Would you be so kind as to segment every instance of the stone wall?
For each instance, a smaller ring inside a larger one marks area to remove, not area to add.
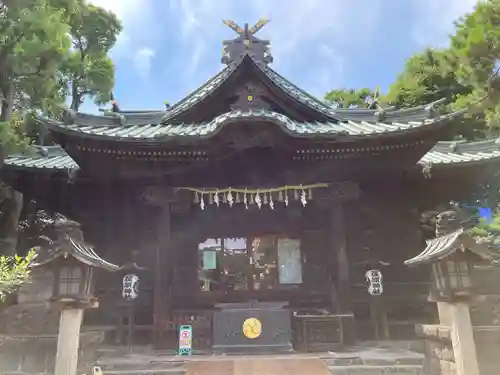
[[[15,374],[39,375],[44,374],[53,374],[55,364],[57,341],[57,335],[38,335],[34,336],[24,335],[0,335],[0,374],[4,375]],[[80,335],[79,373],[88,373],[90,365],[97,360],[95,355],[96,351],[103,340],[103,335],[98,332],[85,332]]]
[[[15,374],[53,374],[56,355],[58,329],[60,312],[50,308],[46,301],[52,296],[52,274],[41,270],[35,270],[32,282],[23,287],[18,295],[18,305],[3,307],[0,311],[0,375]],[[80,336],[79,373],[88,373],[88,366],[96,361],[95,354],[104,339],[104,335],[100,332],[83,332]]]

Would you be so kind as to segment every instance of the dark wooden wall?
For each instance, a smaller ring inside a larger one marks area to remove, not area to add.
[[[303,252],[308,260],[303,269],[304,284],[300,291],[263,293],[258,299],[289,299],[302,306],[331,306],[331,294],[328,274],[336,270],[335,256],[329,243],[328,226],[328,208],[313,200],[304,208],[295,202],[288,207],[278,207],[273,212],[269,208],[257,209],[254,205],[247,211],[241,207],[209,206],[203,211],[194,204],[186,210],[172,213],[172,243],[174,268],[173,285],[173,308],[183,309],[208,307],[221,298],[217,296],[203,300],[197,297],[198,283],[197,276],[198,254],[198,243],[209,237],[225,236],[234,237],[274,233],[281,233],[300,238]],[[357,320],[361,322],[368,319],[370,297],[366,290],[364,275],[366,270],[375,267],[366,262],[381,260],[391,265],[378,267],[384,274],[384,298],[390,321],[425,321],[429,319],[427,311],[427,269],[411,269],[404,266],[403,262],[420,252],[424,246],[419,225],[419,212],[415,202],[400,186],[373,185],[364,189],[358,200],[344,203],[345,226],[347,231],[347,253],[350,266],[350,297]],[[109,261],[122,264],[130,260],[133,252],[139,252],[138,263],[147,269],[141,275],[141,295],[138,301],[138,319],[146,324],[152,321],[154,278],[158,241],[157,210],[133,199],[124,193],[122,198],[107,202],[101,199],[99,211],[94,207],[84,224],[86,239],[95,244],[100,254]],[[88,314],[87,321],[92,323],[109,322],[121,301],[121,278],[116,275],[105,275],[99,280],[97,288],[100,292],[101,307],[98,312]],[[243,300],[250,296],[242,294],[226,297],[230,299]]]

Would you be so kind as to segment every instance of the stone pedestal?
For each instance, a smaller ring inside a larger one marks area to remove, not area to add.
[[[61,310],[61,313],[57,346],[57,350],[55,371],[55,375],[76,375],[78,360],[80,336],[80,329],[83,317],[83,308],[66,308]]]
[[[453,302],[441,302],[440,300],[437,304],[440,321],[441,324],[449,327],[450,331],[450,337],[452,344],[454,355],[455,370],[457,375],[479,375],[479,370],[476,349],[470,315],[469,303],[457,301]]]

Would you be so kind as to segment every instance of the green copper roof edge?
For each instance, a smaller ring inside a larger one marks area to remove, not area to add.
[[[284,92],[290,97],[296,101],[298,101],[302,104],[329,117],[333,120],[339,121],[343,119],[339,116],[327,105],[320,100],[315,97],[291,82],[268,66],[264,67],[261,67],[256,64],[257,68],[261,70],[266,76],[269,79]],[[286,89],[286,88],[272,76],[274,75],[292,87],[295,91],[313,102],[318,106],[317,108],[313,107],[308,103],[303,100],[297,96],[292,94],[290,90]]]
[[[487,140],[489,141],[471,142],[463,145],[472,149],[479,144],[484,147],[485,143],[490,145],[488,149],[484,148],[478,152],[471,152],[470,155],[463,155],[460,153],[455,153],[449,148],[446,153],[442,147],[447,145],[451,142],[439,142],[414,166],[432,164],[433,168],[461,166],[473,166],[478,164],[493,163],[500,162],[500,147],[495,140]],[[5,167],[16,169],[71,171],[78,168],[76,162],[59,146],[52,146],[53,150],[59,153],[55,156],[47,156],[39,155],[35,157],[31,156],[17,155],[9,155],[5,160]],[[64,158],[65,163],[50,165],[55,157]]]
[[[473,142],[467,142],[466,140],[452,141],[447,141],[439,142],[436,146],[436,151],[445,152],[450,152],[450,150],[455,153],[478,152],[485,150],[487,151],[493,148],[500,150],[500,138],[496,138],[494,139],[490,139]]]
[[[104,140],[112,140],[118,142],[163,142],[168,140],[193,139],[206,139],[215,136],[225,125],[239,121],[260,120],[268,121],[277,125],[289,135],[299,138],[338,138],[339,136],[353,140],[364,138],[386,136],[398,136],[427,129],[438,128],[453,118],[462,114],[464,109],[433,120],[411,124],[400,124],[407,126],[402,128],[394,124],[386,124],[387,128],[381,131],[377,130],[364,132],[359,130],[356,134],[351,133],[346,129],[327,131],[319,126],[341,127],[344,123],[314,123],[317,128],[316,131],[301,132],[297,129],[307,123],[295,122],[282,114],[270,111],[259,110],[250,112],[232,111],[221,115],[209,122],[200,124],[156,125],[154,131],[147,136],[140,136],[145,130],[137,132],[138,136],[120,136],[120,131],[128,130],[132,129],[116,125],[90,126],[68,125],[51,120],[45,121],[48,129],[54,132],[72,136]],[[113,135],[105,134],[106,128],[115,131]],[[152,130],[153,126],[145,125],[144,129]],[[384,123],[379,123],[377,127],[382,127]],[[141,126],[137,126],[134,130],[140,130]],[[101,133],[96,133],[97,129]]]
[[[161,123],[166,122],[186,112],[205,99],[209,96],[222,85],[241,64],[232,67],[227,67],[222,70],[212,77],[199,87],[178,102],[171,106],[162,118]],[[209,90],[205,92],[198,98],[184,108],[180,107],[185,103],[192,98],[198,94],[209,85],[219,79],[219,81]]]

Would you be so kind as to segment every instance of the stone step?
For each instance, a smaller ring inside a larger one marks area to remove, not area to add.
[[[392,365],[388,366],[380,365],[349,365],[345,366],[327,366],[332,375],[427,375],[424,370],[424,367],[420,365]]]
[[[350,365],[346,366],[327,366],[332,375],[426,375],[423,366],[415,365],[398,365],[388,366],[366,365]],[[182,367],[180,368],[152,369],[132,369],[110,370],[103,370],[103,374],[110,375],[186,375],[185,369]]]
[[[419,357],[400,357],[391,359],[389,358],[363,358],[359,357],[351,358],[342,358],[322,357],[321,359],[325,361],[328,366],[358,366],[362,365],[369,366],[404,366],[408,365],[413,366],[423,366],[424,363],[424,359]]]
[[[113,375],[111,374],[118,375],[185,375],[186,372],[184,368],[172,368],[168,369],[132,369],[110,370],[103,370],[103,374],[108,375]]]
[[[112,373],[109,371],[175,371],[182,371],[184,367],[184,361],[144,361],[122,360],[124,361],[104,362],[97,362],[95,366],[99,366],[105,374]]]

